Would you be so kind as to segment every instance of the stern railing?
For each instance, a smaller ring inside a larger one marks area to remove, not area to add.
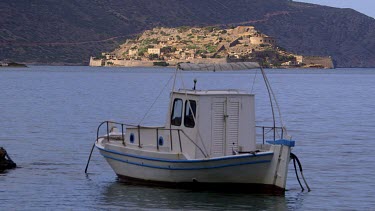
[[[277,137],[281,139],[285,138],[284,137],[284,128],[282,127],[264,126],[256,126],[256,128],[261,128],[262,134],[261,132],[262,139],[262,143],[265,144],[265,141],[268,136],[269,138],[268,134],[271,133],[271,140],[272,138],[274,142],[275,141]],[[258,134],[257,132],[256,134]]]

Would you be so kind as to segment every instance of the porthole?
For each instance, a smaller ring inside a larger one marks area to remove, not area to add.
[[[164,142],[164,140],[162,136],[160,136],[158,140],[158,144],[159,146],[163,146]]]
[[[131,133],[129,139],[130,143],[134,143],[135,137],[133,133]]]

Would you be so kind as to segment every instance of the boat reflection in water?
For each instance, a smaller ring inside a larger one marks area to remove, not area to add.
[[[294,198],[294,196],[288,197],[288,201],[285,196],[280,196],[260,194],[228,193],[213,191],[196,191],[184,189],[174,189],[162,187],[157,188],[139,185],[133,185],[121,182],[113,182],[106,186],[99,195],[97,208],[101,208],[108,209],[108,207],[116,209],[121,209],[125,208],[130,210],[135,209],[153,209],[157,208],[163,210],[178,209],[195,210],[199,209],[206,210],[247,210],[254,207],[257,210],[288,210],[288,206],[293,206],[297,203]]]

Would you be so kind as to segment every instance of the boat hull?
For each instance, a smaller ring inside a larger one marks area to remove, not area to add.
[[[280,195],[285,193],[285,189],[277,186],[268,184],[246,183],[214,183],[192,182],[167,182],[147,180],[139,179],[117,174],[119,181],[126,184],[135,185],[141,185],[155,187],[164,187],[169,188],[184,189],[196,191],[208,191],[222,192],[245,193],[256,193],[271,194]]]
[[[164,156],[155,157],[155,153],[144,151],[140,149],[129,149],[125,147],[117,146],[103,146],[98,143],[97,147],[120,179],[126,182],[142,184],[199,189],[232,190],[250,192],[275,192],[280,193],[285,190],[285,178],[281,178],[281,185],[273,178],[282,177],[286,177],[286,173],[275,172],[275,167],[281,164],[275,165],[275,158],[280,156],[271,151],[255,154],[245,154],[206,159],[201,159],[187,160],[180,154],[174,154],[175,157],[159,158]],[[289,163],[289,160],[284,161]]]

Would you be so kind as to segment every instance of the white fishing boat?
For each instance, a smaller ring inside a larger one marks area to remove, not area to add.
[[[284,126],[276,127],[275,117],[271,127],[255,126],[255,98],[254,94],[238,90],[198,90],[194,88],[190,90],[186,89],[175,90],[174,85],[170,97],[169,107],[165,124],[159,127],[152,127],[107,121],[100,124],[95,145],[120,179],[126,181],[131,182],[193,188],[203,188],[255,192],[285,192],[288,171],[288,165],[291,159],[291,151],[295,144],[294,140],[287,140],[286,130]],[[260,66],[253,63],[242,63],[227,65],[207,65],[181,64],[178,69],[222,70],[229,69],[248,69]],[[263,69],[261,69],[269,93],[273,115],[275,111],[276,101]],[[271,140],[265,141],[265,131],[272,131],[273,136]],[[259,135],[262,140],[257,144],[256,137],[257,127],[264,133]],[[105,130],[105,135],[100,136],[100,131]]]

